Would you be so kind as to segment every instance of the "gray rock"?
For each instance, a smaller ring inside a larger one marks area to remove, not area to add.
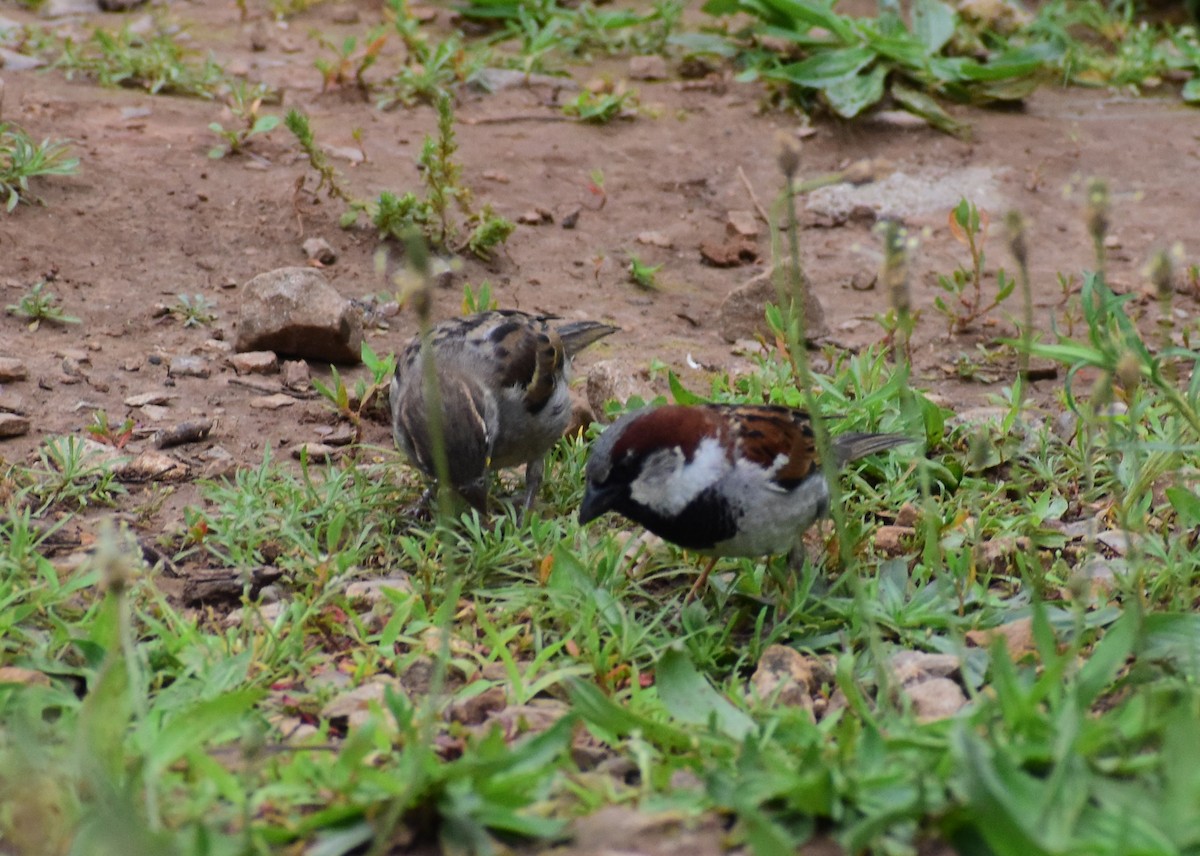
[[[386,710],[386,697],[388,690],[398,691],[402,689],[399,681],[389,676],[380,675],[361,685],[338,695],[325,704],[320,713],[322,719],[345,719],[349,728],[359,727],[370,721],[373,715],[371,709],[374,704]]]
[[[186,355],[181,355],[172,358],[169,365],[168,374],[172,376],[186,376],[202,378],[208,378],[211,373],[207,360],[201,357]]]
[[[593,364],[588,371],[586,382],[586,391],[588,403],[599,421],[604,421],[604,405],[609,401],[615,400],[623,403],[633,396],[638,396],[648,401],[654,396],[647,384],[638,382],[628,366],[613,360],[602,360]]]
[[[28,414],[28,408],[24,397],[11,391],[0,389],[0,411],[2,411],[24,415]]]
[[[929,722],[947,718],[958,712],[967,702],[965,695],[957,683],[947,678],[933,678],[904,688],[901,692],[908,697],[912,704],[913,711],[919,721]]]
[[[820,659],[802,654],[794,649],[783,645],[770,645],[765,649],[751,678],[751,686],[760,701],[782,706],[793,706],[803,708],[811,713],[814,707],[813,696],[820,690],[821,684],[832,681],[832,675],[827,664]]]
[[[273,351],[250,351],[249,352],[234,354],[229,358],[229,362],[238,374],[274,374],[279,372],[279,360]]]
[[[937,167],[921,170],[911,175],[899,171],[879,178],[877,172],[870,176],[871,180],[856,184],[849,181],[817,189],[806,196],[806,207],[809,212],[842,223],[862,211],[874,218],[902,220],[920,215],[939,214],[953,208],[962,196],[973,200],[980,209],[1004,210],[1008,205],[1001,190],[1001,177],[1004,170],[986,166],[972,166],[960,169]]]
[[[662,80],[669,77],[669,70],[665,59],[658,55],[641,55],[631,57],[629,61],[629,75],[632,80]]]
[[[313,463],[326,463],[333,459],[339,452],[337,448],[323,443],[305,442],[293,446],[290,450],[290,454],[293,459],[300,460],[304,458]]]
[[[22,436],[30,431],[30,422],[28,418],[14,413],[6,413],[0,413],[0,439]]]
[[[337,251],[322,237],[313,237],[303,241],[302,248],[308,258],[319,262],[323,265],[331,265],[337,261]]]
[[[31,70],[44,66],[47,62],[40,57],[21,53],[5,48],[0,48],[0,67],[14,72]],[[0,33],[4,30],[2,22],[0,22]]]
[[[346,598],[351,601],[362,601],[370,605],[382,604],[386,605],[389,601],[384,591],[385,588],[407,593],[412,593],[411,580],[407,574],[397,576],[373,578],[355,581],[347,585],[345,592]]]
[[[281,408],[291,406],[295,404],[295,399],[292,397],[283,393],[278,393],[273,395],[255,397],[250,399],[249,406],[254,409],[273,410],[277,410]]]
[[[903,650],[895,653],[891,658],[890,669],[895,679],[906,686],[936,678],[951,678],[959,673],[960,663],[957,656],[910,650]]]
[[[24,380],[27,376],[27,369],[23,361],[16,358],[0,358],[0,382],[11,382]]]
[[[49,0],[41,8],[40,13],[42,17],[52,19],[70,16],[93,14],[96,9],[96,3],[92,0]]]
[[[770,335],[765,319],[765,308],[768,303],[779,304],[779,295],[772,277],[772,271],[767,270],[731,290],[719,308],[717,324],[723,338],[728,342]],[[806,289],[805,314],[807,338],[810,342],[827,337],[830,332],[822,305],[811,289]]]
[[[261,350],[337,363],[359,363],[364,329],[361,314],[314,269],[302,267],[287,267],[260,274],[245,284],[235,347],[238,352]]]
[[[568,90],[578,89],[578,84],[569,77],[540,74],[530,74],[514,69],[486,68],[471,76],[468,86],[476,90],[490,93],[515,88],[524,88],[532,86],[548,86]]]
[[[296,360],[292,361],[286,361],[281,365],[284,377],[284,386],[289,389],[300,391],[309,389],[311,382],[311,372],[307,363],[303,360]]]

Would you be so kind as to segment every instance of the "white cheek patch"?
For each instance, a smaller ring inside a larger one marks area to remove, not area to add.
[[[646,457],[638,477],[630,484],[630,495],[633,500],[662,514],[677,514],[685,508],[704,490],[718,481],[728,473],[730,465],[724,450],[718,441],[712,438],[701,441],[690,463],[686,463],[682,450],[678,447],[657,451]]]

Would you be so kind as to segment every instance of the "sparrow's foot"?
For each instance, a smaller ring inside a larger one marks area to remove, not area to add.
[[[685,604],[689,603],[697,597],[699,593],[706,585],[709,577],[719,557],[711,557],[704,569],[686,596],[684,602]]]
[[[400,510],[401,516],[411,521],[425,523],[433,519],[433,501],[436,490],[435,486],[428,486],[416,501],[406,506],[402,506]]]
[[[526,516],[532,508],[540,491],[544,478],[545,462],[544,457],[527,463],[525,470],[526,487],[522,502],[517,515],[517,524],[523,524]]]

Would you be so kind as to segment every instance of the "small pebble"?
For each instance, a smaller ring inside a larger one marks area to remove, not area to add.
[[[11,382],[25,380],[27,376],[27,369],[23,361],[15,358],[0,358],[0,382]]]
[[[309,442],[296,445],[291,450],[291,456],[298,461],[306,454],[309,462],[325,463],[333,459],[338,451],[335,447],[321,443]]]
[[[252,351],[232,355],[228,360],[238,374],[259,374],[263,375],[279,373],[279,362],[276,354],[271,351]]]
[[[206,360],[202,358],[188,355],[182,355],[172,358],[168,371],[171,376],[183,376],[203,378],[209,378],[212,372]]]
[[[12,413],[0,413],[0,439],[20,436],[29,432],[30,428],[30,422],[28,418]]]
[[[288,395],[282,393],[278,393],[273,395],[253,397],[249,402],[250,407],[257,409],[274,410],[294,405],[296,400]]]

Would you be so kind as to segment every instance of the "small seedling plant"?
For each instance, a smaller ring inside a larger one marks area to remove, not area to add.
[[[476,290],[468,283],[464,285],[464,294],[462,304],[462,311],[464,315],[480,313],[494,310],[499,308],[499,302],[493,295],[490,282],[484,281]]]
[[[29,291],[15,304],[6,305],[6,313],[16,316],[26,321],[29,330],[36,331],[42,323],[61,325],[66,324],[81,324],[81,318],[66,314],[59,304],[59,299],[51,292],[47,290],[47,282],[39,281],[30,287]]]
[[[370,97],[370,87],[365,74],[378,60],[380,53],[386,44],[388,36],[386,24],[373,29],[364,37],[361,50],[357,36],[348,36],[338,45],[330,41],[317,31],[313,35],[322,46],[333,54],[332,58],[318,58],[313,63],[322,76],[322,91],[326,92],[347,86],[352,83],[365,100]]]
[[[380,357],[365,341],[362,346],[362,360],[369,373],[369,378],[356,380],[353,390],[347,387],[336,367],[331,367],[331,383],[327,384],[316,378],[312,380],[313,386],[321,396],[333,406],[338,415],[350,422],[354,431],[354,442],[360,441],[364,416],[374,408],[379,407],[380,396],[386,393],[396,369],[396,358],[394,354]]]
[[[958,242],[967,248],[970,258],[970,266],[958,268],[948,276],[938,275],[938,285],[948,296],[935,298],[935,308],[946,318],[949,336],[965,331],[1004,303],[1014,292],[1017,281],[1000,268],[996,273],[996,291],[990,300],[985,299],[983,285],[985,258],[984,246],[989,224],[988,215],[964,198],[948,214],[948,222],[951,233]]]
[[[462,184],[461,168],[454,158],[457,149],[451,96],[443,92],[436,101],[438,121],[437,134],[426,136],[419,159],[426,190],[424,197],[410,191],[400,195],[385,190],[374,202],[355,198],[341,185],[337,174],[316,142],[306,116],[296,110],[289,111],[285,121],[308,156],[311,166],[319,175],[318,189],[326,186],[329,194],[343,201],[348,207],[339,220],[344,228],[354,225],[364,214],[377,229],[381,239],[403,242],[418,234],[434,248],[456,252],[467,251],[480,258],[489,259],[515,230],[515,224],[494,212],[490,205],[474,206],[470,190]]]
[[[69,77],[81,73],[103,85],[140,88],[152,94],[173,94],[209,99],[215,98],[228,83],[225,72],[211,57],[199,62],[193,59],[171,33],[157,32],[146,34],[136,33],[128,26],[116,32],[96,28],[89,39],[79,43],[69,38],[63,42],[61,54],[53,64]]]
[[[391,19],[394,32],[405,48],[406,62],[400,70],[379,84],[378,106],[386,109],[400,105],[408,107],[418,103],[435,104],[445,93],[453,91],[458,85],[472,78],[487,65],[487,46],[470,46],[456,33],[440,41],[434,41],[422,30],[420,21],[409,11],[406,0],[387,0],[387,15]]]
[[[39,201],[30,191],[29,180],[45,176],[70,175],[77,171],[79,159],[70,155],[70,146],[68,142],[43,139],[40,143],[31,138],[25,130],[12,123],[0,121],[0,197],[3,197],[5,210],[11,213],[22,201],[27,203]]]
[[[618,88],[610,92],[593,92],[586,89],[582,91],[573,99],[563,104],[562,111],[564,115],[592,124],[607,124],[617,118],[629,117],[634,115],[638,101],[636,91]]]
[[[217,320],[213,305],[207,298],[200,294],[187,295],[179,294],[175,303],[169,309],[171,315],[183,323],[184,327],[196,327],[209,325]]]
[[[209,130],[221,137],[221,142],[209,150],[208,157],[215,159],[240,153],[246,149],[256,137],[265,137],[280,124],[280,116],[260,112],[266,94],[261,86],[252,88],[240,81],[233,85],[226,99],[226,105],[235,124],[226,129],[218,120],[209,124]]]
[[[114,426],[110,423],[108,413],[104,410],[98,410],[93,413],[93,422],[87,426],[87,432],[98,441],[111,446],[119,450],[124,448],[133,437],[136,424],[132,418],[128,417],[118,426]]]
[[[663,265],[652,266],[644,263],[635,255],[630,254],[628,272],[630,281],[640,288],[647,290],[654,290],[658,288],[657,273],[662,269]]]

